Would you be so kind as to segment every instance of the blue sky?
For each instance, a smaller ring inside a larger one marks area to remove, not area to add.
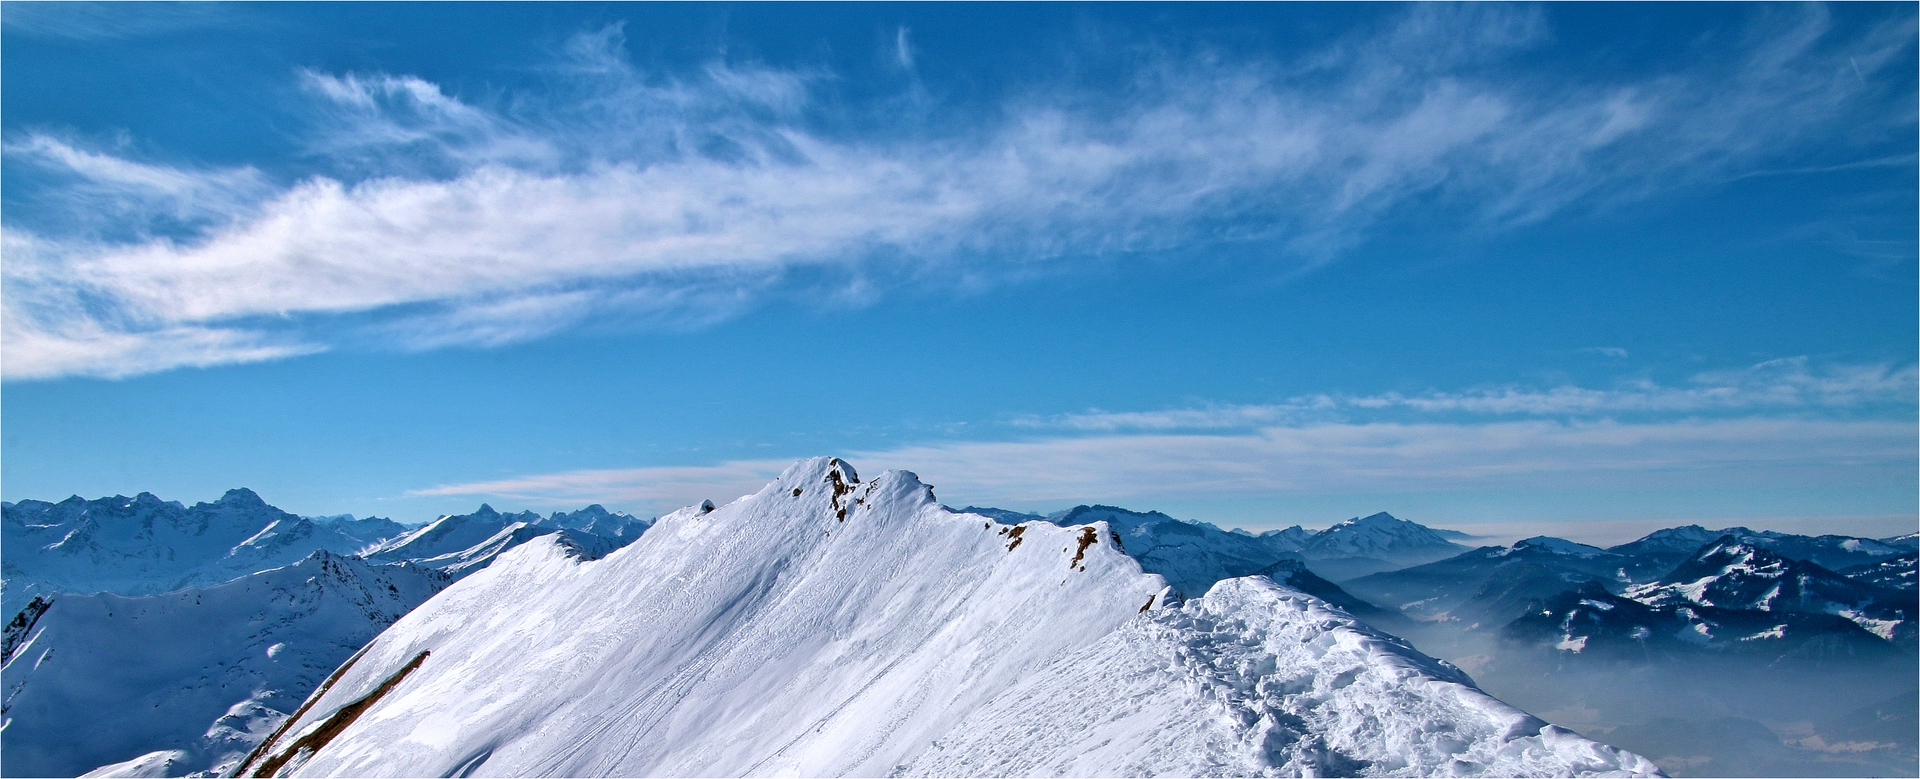
[[[838,453],[865,470],[914,469],[947,501],[1042,511],[1099,501],[1252,528],[1326,524],[1373,510],[1504,537],[1544,532],[1605,541],[1680,522],[1890,535],[1916,526],[1916,24],[1911,5],[1785,5],[321,4],[115,5],[8,3],[0,11],[4,340],[0,340],[0,489],[6,500],[150,492],[191,503],[243,484],[290,511],[424,518],[477,505],[552,510],[594,502],[645,514],[749,491],[796,457]]]

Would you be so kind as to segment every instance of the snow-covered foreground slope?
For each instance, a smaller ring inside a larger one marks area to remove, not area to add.
[[[8,630],[8,651],[0,676],[4,684],[4,729],[0,729],[0,772],[8,776],[73,776],[114,762],[135,761],[148,774],[176,776],[233,764],[284,719],[334,669],[381,630],[446,586],[447,575],[410,564],[378,566],[320,551],[292,565],[215,586],[141,598],[107,594],[53,596],[51,606],[19,631]]]
[[[1645,760],[1560,731],[1486,697],[1459,674],[1310,597],[1259,578],[1222,581],[1207,597],[1178,606],[1166,603],[1167,585],[1116,548],[1110,526],[1007,525],[943,509],[912,473],[890,472],[863,484],[846,464],[823,458],[798,463],[761,491],[716,510],[689,509],[664,517],[637,542],[598,561],[583,562],[544,538],[517,548],[420,607],[378,637],[244,766],[244,773],[377,776],[878,775],[916,773],[1238,774],[1295,772],[1559,774],[1656,772]]]
[[[902,774],[945,776],[1229,776],[1632,775],[1658,772],[1652,763],[1548,724],[1480,692],[1460,670],[1421,655],[1399,639],[1377,632],[1317,599],[1257,576],[1221,581],[1206,596],[1129,621],[1096,643],[1061,656],[969,716],[958,728],[907,765]]]

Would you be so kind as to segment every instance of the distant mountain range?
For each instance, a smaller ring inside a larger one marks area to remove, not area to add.
[[[18,611],[35,593],[96,592],[142,595],[223,582],[258,571],[290,564],[318,550],[349,555],[373,542],[406,529],[386,519],[315,521],[273,508],[248,489],[234,489],[215,502],[187,506],[146,493],[89,500],[73,497],[58,503],[30,500],[0,505],[0,543],[5,547],[0,603],[8,614]]]
[[[415,561],[433,568],[451,568],[456,575],[484,564],[483,560],[531,537],[564,530],[585,547],[617,548],[643,533],[649,521],[609,512],[597,505],[571,513],[502,515],[485,505],[473,514],[443,517],[417,530],[385,518],[301,517],[270,506],[249,489],[230,490],[218,501],[187,506],[146,493],[88,500],[76,496],[57,503],[32,500],[0,504],[0,542],[7,552],[0,562],[0,609],[15,614],[35,594],[109,592],[126,595],[147,595],[228,581],[252,573],[291,564],[319,550],[339,555],[365,554],[373,562]],[[515,537],[484,543],[518,523]]]
[[[1160,512],[1136,512],[1111,506],[1086,505],[1045,516],[970,505],[956,511],[980,515],[1005,524],[1041,521],[1062,525],[1109,520],[1134,551],[1128,551],[1150,572],[1161,573],[1182,592],[1198,593],[1219,579],[1248,575],[1280,559],[1309,560],[1315,574],[1338,582],[1378,570],[1387,570],[1455,555],[1468,549],[1449,539],[1471,537],[1457,531],[1437,530],[1381,512],[1365,517],[1345,520],[1319,532],[1309,531],[1297,526],[1255,534],[1243,530],[1225,531],[1209,523],[1175,519]]]

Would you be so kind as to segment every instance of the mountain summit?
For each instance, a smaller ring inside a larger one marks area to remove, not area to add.
[[[818,458],[793,465],[759,492],[715,509],[695,508],[669,514],[632,544],[599,560],[584,560],[544,537],[515,548],[401,619],[347,663],[243,764],[240,775],[943,775],[1316,774],[1651,775],[1652,763],[1545,723],[1481,693],[1465,675],[1308,594],[1257,576],[1223,580],[1192,601],[1170,601],[1171,587],[1122,551],[1115,526],[1103,520],[1067,527],[1037,520],[1010,525],[945,509],[913,473],[892,470],[866,482],[840,459]]]
[[[1333,580],[1343,581],[1372,573],[1396,569],[1442,559],[1468,551],[1467,547],[1452,542],[1447,535],[1423,525],[1380,512],[1372,515],[1345,520],[1312,536],[1299,550],[1300,555],[1313,563],[1315,571]]]

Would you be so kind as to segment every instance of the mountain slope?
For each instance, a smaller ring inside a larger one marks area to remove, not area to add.
[[[948,772],[946,758],[976,751],[945,749],[985,722],[1036,723],[1049,703],[1017,691],[1098,688],[1074,674],[1108,674],[1131,689],[1151,682],[1154,666],[1183,657],[1237,676],[1187,688],[1175,683],[1131,709],[1073,708],[1074,718],[1107,717],[1167,728],[1150,736],[1178,748],[1153,763],[1175,774],[1231,772],[1213,757],[1260,753],[1285,766],[1288,744],[1327,744],[1323,765],[1343,770],[1402,746],[1422,766],[1449,754],[1486,762],[1446,762],[1452,772],[1651,771],[1645,761],[1556,730],[1487,699],[1460,676],[1299,593],[1258,578],[1227,580],[1191,608],[1166,604],[1169,587],[1118,548],[1112,525],[1005,524],[944,510],[914,475],[895,470],[864,484],[842,461],[821,458],[796,464],[760,492],[713,511],[685,510],[663,518],[636,542],[595,562],[578,561],[547,540],[529,542],[446,590],[379,636],[244,771],[312,775],[884,775],[901,771]],[[1191,719],[1229,689],[1257,690],[1273,720]],[[1020,765],[1049,765],[1086,750],[1086,742],[1026,740]],[[1347,714],[1386,717],[1391,738],[1345,728]],[[1078,730],[1118,740],[1146,737],[1129,726],[1095,727]],[[1119,773],[1123,762],[1075,763],[1078,773]],[[1194,751],[1213,732],[1239,740]],[[1335,694],[1328,703],[1294,688],[1303,684]],[[1066,657],[1098,658],[1107,665],[1053,662]],[[1501,762],[1496,756],[1510,746],[1527,756]],[[1210,627],[1245,624],[1230,636]]]
[[[1840,569],[1835,572],[1857,581],[1874,586],[1898,590],[1914,590],[1920,586],[1920,553],[1907,552],[1876,561]]]
[[[1347,581],[1342,587],[1362,598],[1390,606],[1422,620],[1454,622],[1464,626],[1497,627],[1521,615],[1531,600],[1545,598],[1589,581],[1619,581],[1619,569],[1630,561],[1597,548],[1543,535],[1519,541],[1508,547],[1486,546],[1446,559],[1395,571],[1377,573]]]
[[[71,776],[114,762],[142,760],[148,769],[175,776],[234,762],[298,705],[327,674],[377,633],[445,586],[447,576],[411,565],[378,566],[319,550],[294,564],[214,586],[145,597],[127,597],[111,594],[59,595],[18,639],[9,634],[9,653],[0,674],[5,680],[5,726],[0,731],[0,773],[10,776]]]

